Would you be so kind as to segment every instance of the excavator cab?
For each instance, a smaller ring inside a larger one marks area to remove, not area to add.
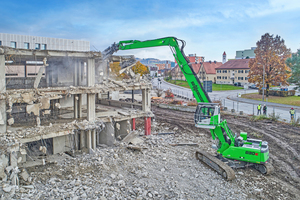
[[[194,117],[196,127],[214,129],[216,125],[220,122],[220,108],[218,104],[216,103],[198,103]]]

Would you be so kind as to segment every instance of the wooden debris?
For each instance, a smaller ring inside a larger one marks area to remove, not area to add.
[[[169,144],[172,146],[198,146],[198,144],[196,143],[179,143],[175,144]]]
[[[144,149],[148,149],[145,147],[131,146],[127,146],[127,149],[133,150],[142,151]]]

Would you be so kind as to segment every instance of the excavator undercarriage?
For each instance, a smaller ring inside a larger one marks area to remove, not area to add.
[[[271,174],[274,170],[273,166],[269,163],[262,164],[258,164],[241,161],[236,160],[232,160],[225,158],[220,154],[216,155],[218,156],[213,156],[206,152],[201,150],[197,150],[199,151],[196,151],[196,158],[203,163],[210,167],[218,173],[225,179],[229,181],[235,179],[235,174],[234,169],[243,168],[253,167],[261,173],[265,175],[267,175]]]

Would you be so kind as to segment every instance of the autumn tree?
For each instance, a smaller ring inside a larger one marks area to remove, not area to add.
[[[144,74],[149,74],[149,70],[148,67],[140,63],[142,62],[138,61],[132,68],[132,69],[135,74],[146,75]]]
[[[111,62],[110,65],[110,70],[111,74],[115,76],[119,76],[120,75],[119,71],[121,70],[120,62]]]
[[[285,64],[285,60],[290,56],[290,49],[287,48],[284,43],[284,40],[277,35],[274,37],[268,33],[267,33],[261,37],[261,40],[256,43],[257,47],[254,52],[255,54],[255,58],[249,61],[249,65],[250,71],[248,76],[249,78],[249,82],[254,83],[261,89],[263,85],[263,73],[265,70],[264,77],[264,84],[266,87],[266,95],[268,98],[268,94],[270,85],[277,85],[281,83],[283,85],[288,85],[287,80],[290,76],[290,68]]]
[[[291,76],[288,81],[291,83],[295,83],[296,85],[300,87],[300,50],[298,50],[298,52],[294,54],[292,54],[292,57],[288,58],[287,57],[286,63],[291,69]]]
[[[119,72],[121,69],[120,62],[112,62],[111,61],[110,66],[111,75],[115,77],[115,78],[120,80],[125,79],[129,79],[129,76],[125,73],[120,74],[120,72]]]

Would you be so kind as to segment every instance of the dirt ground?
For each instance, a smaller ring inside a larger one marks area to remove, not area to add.
[[[247,177],[245,180],[249,184],[260,185],[264,190],[263,198],[272,199],[300,199],[300,154],[299,156],[300,149],[300,127],[294,127],[289,124],[267,120],[251,121],[251,117],[241,116],[237,116],[226,114],[222,114],[222,119],[226,119],[230,127],[234,133],[247,132],[249,137],[263,140],[269,142],[270,162],[275,169],[273,174],[269,176],[262,176],[258,178],[257,177],[258,172],[248,169],[243,170]],[[160,121],[164,121],[178,126],[183,129],[190,130],[191,133],[204,133],[208,138],[211,137],[210,132],[204,129],[198,129],[194,127],[193,113],[189,113],[170,110],[165,110],[160,108],[154,107],[153,110],[157,119]],[[211,142],[206,145],[209,150]],[[258,196],[257,197],[262,198],[262,196]]]

